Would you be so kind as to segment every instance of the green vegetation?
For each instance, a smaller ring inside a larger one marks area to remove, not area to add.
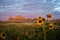
[[[20,40],[39,40],[44,40],[43,35],[44,37],[43,32],[43,27],[41,27],[38,25],[33,25],[35,24],[30,25],[26,25],[20,24],[16,23],[18,24],[12,24],[4,23],[0,23],[0,34],[2,33],[4,32],[6,35],[4,36],[3,34],[2,36],[6,38],[4,39],[2,38],[1,35],[0,36],[0,40],[19,40],[19,39],[16,38],[20,38]],[[47,29],[46,32],[46,37],[47,39],[45,40],[60,40],[60,27],[55,28],[54,30],[50,30],[47,25],[46,28]]]

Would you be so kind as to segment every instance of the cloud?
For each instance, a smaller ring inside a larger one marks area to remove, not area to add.
[[[39,11],[39,9],[48,12],[48,10],[52,10],[53,7],[51,6],[51,4],[47,4],[47,0],[43,0],[43,1],[45,1],[46,3],[43,3],[42,0],[13,0],[14,1],[10,0],[8,1],[6,0],[6,1],[4,1],[4,2],[2,1],[3,3],[2,3],[3,5],[2,6],[3,6],[3,8],[1,8],[7,11],[9,10],[9,11],[12,10],[12,11],[16,11],[17,10],[17,11],[22,11],[22,10],[25,10],[24,13],[25,11],[32,12],[36,11],[37,12]],[[9,3],[7,4],[7,3]],[[41,5],[41,4],[43,4]],[[49,9],[49,8],[51,8]],[[4,3],[4,4],[3,4]],[[8,4],[9,4],[9,5]],[[47,9],[46,9],[47,8]],[[38,10],[38,11],[37,10]]]
[[[60,0],[0,0],[0,12],[3,12],[3,15],[4,15],[4,13],[7,15],[10,14],[10,15],[14,15],[14,13],[15,13],[15,15],[17,15],[17,12],[18,14],[23,15],[22,13],[24,13],[24,15],[26,15],[30,13],[30,15],[36,15],[37,17],[38,15],[44,15],[48,13],[51,13],[52,11],[60,11]],[[7,12],[7,14],[5,12]],[[12,11],[12,14],[11,14]],[[15,12],[13,13],[13,12]],[[18,12],[19,12],[19,13]]]
[[[3,7],[7,8],[11,8],[15,6],[11,5],[6,5]]]
[[[55,2],[57,0],[53,0],[50,2]]]
[[[44,3],[46,3],[46,0],[43,0]]]
[[[60,12],[60,7],[58,7],[53,10],[56,11]]]
[[[60,1],[57,3],[56,4],[54,10],[55,11],[56,11],[60,12]]]
[[[56,7],[60,6],[60,2],[56,3],[55,7]]]

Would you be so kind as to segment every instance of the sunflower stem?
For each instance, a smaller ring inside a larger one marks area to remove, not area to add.
[[[43,28],[44,40],[46,40],[46,33],[45,26],[44,24]]]

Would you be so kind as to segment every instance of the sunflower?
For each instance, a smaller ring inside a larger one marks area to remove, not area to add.
[[[21,40],[18,36],[17,40]]]
[[[54,24],[49,24],[49,29],[53,30],[52,29],[54,28]]]
[[[0,32],[0,37],[3,39],[7,38],[6,37],[6,33],[2,32],[1,34]]]
[[[38,19],[39,19],[43,17],[39,16]]]
[[[41,18],[43,19],[44,22],[45,20],[45,18]]]
[[[53,15],[49,14],[48,13],[47,18],[52,18],[52,16]]]
[[[37,24],[40,25],[44,24],[43,23],[43,19],[42,18],[38,20],[37,19]]]

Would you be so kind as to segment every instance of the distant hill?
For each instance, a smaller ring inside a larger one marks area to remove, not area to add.
[[[32,20],[32,18],[26,18],[23,16],[19,15],[15,17],[11,16],[8,18],[8,21],[11,22],[22,23],[30,23]]]
[[[33,18],[26,18],[23,16],[19,15],[15,17],[11,16],[10,16],[6,22],[11,22],[20,23],[36,23],[38,19],[36,18],[31,19]],[[57,16],[57,19],[56,19],[50,20],[55,23],[56,22],[60,22],[60,18],[59,20],[58,17],[60,13],[60,12],[54,12],[56,13],[51,13],[56,16]],[[0,22],[4,22],[6,21],[0,21]],[[48,22],[47,19],[46,22]]]

